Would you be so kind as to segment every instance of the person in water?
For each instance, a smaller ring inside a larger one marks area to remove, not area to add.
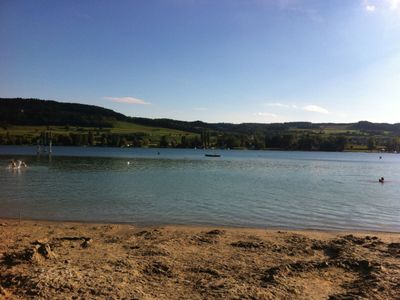
[[[13,159],[11,160],[10,160],[9,164],[9,168],[12,168],[13,169],[17,167],[16,161]]]
[[[16,161],[13,159],[9,162],[9,166],[7,166],[11,169],[18,169],[22,167],[27,168],[27,165],[24,161],[20,160]]]
[[[384,183],[384,177],[381,177],[379,180],[380,183]]]
[[[26,168],[27,166],[25,162],[21,160],[18,160],[18,167],[22,167]]]

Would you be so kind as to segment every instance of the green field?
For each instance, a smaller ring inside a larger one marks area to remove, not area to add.
[[[11,125],[0,127],[0,144],[11,145],[34,145],[38,143],[44,144],[48,143],[50,135],[54,145],[69,146],[103,146],[126,147],[180,147],[184,148],[205,147],[240,149],[297,149],[301,147],[309,147],[305,149],[315,149],[316,145],[320,145],[324,142],[337,143],[339,137],[344,137],[346,141],[342,151],[366,151],[387,149],[391,151],[398,151],[400,143],[400,138],[385,131],[381,131],[374,134],[340,125],[321,126],[320,128],[288,128],[288,130],[269,134],[278,138],[280,142],[276,143],[276,139],[267,140],[268,131],[260,136],[233,134],[214,131],[208,131],[208,143],[204,139],[204,135],[180,130],[148,126],[122,121],[112,121],[113,127],[87,127],[64,125],[66,126],[33,126]],[[305,136],[309,144],[298,143]]]
[[[194,138],[198,136],[198,134],[173,129],[145,126],[127,122],[117,121],[113,123],[113,127],[98,128],[94,127],[62,126],[17,126],[9,125],[6,129],[0,127],[0,136],[4,136],[8,135],[10,136],[27,138],[33,141],[39,138],[42,133],[47,132],[47,133],[51,132],[52,136],[87,135],[92,132],[98,141],[102,135],[128,137],[131,135],[136,135],[144,137],[148,140],[148,146],[157,146],[163,136],[170,140],[180,142],[183,135],[187,138]]]

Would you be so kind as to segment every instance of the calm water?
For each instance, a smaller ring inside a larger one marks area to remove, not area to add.
[[[34,147],[2,146],[0,150],[0,217],[18,217],[39,219],[126,222],[142,224],[198,224],[240,226],[327,229],[354,229],[400,231],[400,154],[393,154],[298,152],[250,151],[216,151],[223,156],[219,158],[206,158],[203,150],[97,148],[81,148],[55,147],[51,159],[45,156],[36,157]],[[18,171],[6,170],[7,163],[10,158],[23,159],[28,163],[29,169]],[[381,175],[388,181],[384,184],[376,183]]]

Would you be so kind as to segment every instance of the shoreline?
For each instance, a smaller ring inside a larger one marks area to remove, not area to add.
[[[271,148],[256,149],[250,148],[191,148],[169,147],[131,147],[103,146],[99,146],[81,145],[77,146],[71,145],[52,145],[56,149],[57,147],[64,148],[73,148],[77,149],[81,148],[96,149],[104,148],[102,149],[134,149],[167,150],[182,150],[215,151],[244,151],[279,152],[296,152],[319,153],[353,153],[382,154],[400,154],[399,152],[393,151],[370,150],[366,149],[345,149],[342,151],[313,150],[297,149]],[[1,145],[0,143],[0,147],[15,147],[28,148],[28,147],[36,149],[37,144],[15,145],[16,144],[10,145]],[[39,154],[35,151],[32,156],[40,155],[45,156],[50,154],[56,156],[58,154],[45,152]],[[2,156],[15,155],[13,154],[0,154]],[[15,154],[18,155],[26,155],[24,154]]]
[[[271,226],[260,227],[254,226],[243,226],[239,225],[235,226],[231,225],[202,224],[161,223],[147,222],[139,223],[141,222],[115,221],[89,220],[61,220],[34,218],[28,218],[24,217],[20,218],[16,217],[0,217],[0,224],[8,221],[12,222],[19,221],[46,223],[52,223],[56,224],[60,223],[88,225],[92,224],[95,225],[122,225],[133,226],[137,228],[156,228],[167,227],[200,229],[215,228],[221,228],[223,229],[257,231],[261,230],[270,232],[275,231],[302,232],[306,233],[309,232],[314,232],[338,234],[389,234],[400,235],[400,231],[360,229],[339,229],[317,228],[302,228]]]
[[[184,299],[281,299],[285,298],[308,299],[319,299],[347,297],[373,297],[377,299],[395,299],[400,293],[398,281],[400,277],[400,233],[380,232],[301,230],[186,225],[138,226],[134,224],[36,220],[0,218],[0,299],[53,298],[83,298]]]

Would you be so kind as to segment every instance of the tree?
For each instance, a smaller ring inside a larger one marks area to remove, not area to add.
[[[9,145],[14,145],[16,143],[16,139],[15,136],[9,134],[8,130],[7,132],[6,135],[6,143]]]
[[[81,137],[81,145],[85,145],[84,146],[88,145],[88,135],[86,134],[82,134]]]
[[[159,147],[161,148],[165,148],[169,146],[169,142],[168,141],[167,136],[163,135],[165,136],[161,136],[159,143]]]
[[[187,148],[188,146],[188,140],[185,135],[183,135],[181,136],[181,140],[180,147],[183,148]]]
[[[387,151],[392,152],[399,152],[400,150],[400,137],[396,137],[387,141],[385,145],[386,145],[386,147]]]
[[[58,137],[58,141],[57,143],[64,146],[69,146],[73,144],[73,143],[72,139],[70,135],[59,135]]]
[[[8,123],[5,121],[1,121],[0,123],[0,127],[1,127],[5,130],[7,130],[9,127]]]
[[[120,137],[119,145],[117,146],[121,147],[125,147],[128,143],[126,137],[122,137],[121,139]]]
[[[201,132],[200,136],[201,138],[201,142],[203,147],[206,148],[210,147],[210,132],[208,130],[204,129]]]
[[[264,149],[265,147],[265,138],[261,137],[263,136],[256,135],[254,138],[253,145],[255,149]],[[244,146],[243,144],[242,146]]]
[[[198,148],[202,147],[202,143],[200,138],[197,134],[195,137],[189,139],[189,137],[188,140],[189,140],[188,143],[190,148]]]
[[[82,144],[82,135],[80,134],[70,133],[70,136],[72,141],[72,145],[77,146],[81,146]]]
[[[367,146],[370,151],[371,149],[371,151],[376,149],[376,142],[375,138],[371,137],[368,139]]]
[[[347,145],[348,141],[346,137],[344,136],[340,136],[336,137],[336,142],[335,140],[336,146],[337,146],[335,151],[344,151]]]
[[[236,148],[240,147],[240,139],[233,135],[229,135],[225,140],[225,147],[230,148]]]
[[[95,144],[95,137],[92,131],[89,131],[88,136],[88,142],[90,146],[94,146]]]
[[[343,151],[345,148],[347,144],[347,138],[343,136],[334,137],[330,136],[329,137],[323,140],[320,145],[320,150],[325,151]]]
[[[292,134],[285,134],[281,139],[281,147],[279,148],[283,148],[288,150],[290,149],[294,149],[295,140],[295,136]]]

